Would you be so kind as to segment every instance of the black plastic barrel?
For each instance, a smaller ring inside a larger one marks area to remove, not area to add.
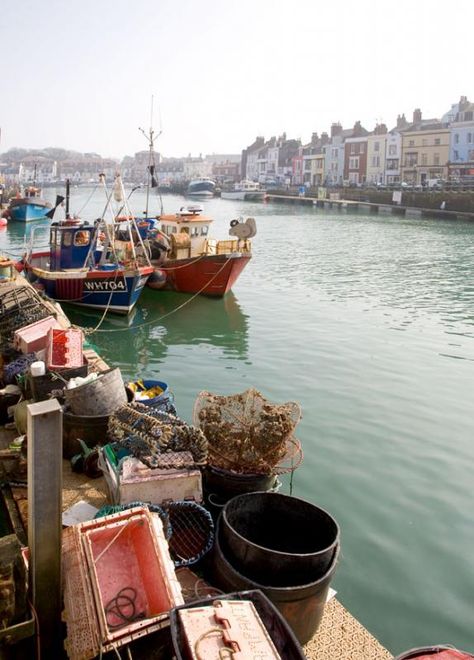
[[[268,598],[260,590],[253,590],[227,594],[211,599],[200,600],[180,606],[170,611],[170,622],[171,636],[176,660],[185,660],[189,657],[187,643],[179,620],[178,611],[185,609],[207,607],[212,606],[214,601],[241,600],[250,600],[253,604],[275,647],[281,658],[288,660],[304,660],[305,656],[294,634],[286,621]]]
[[[306,644],[316,633],[322,618],[330,584],[336,569],[339,553],[338,547],[326,572],[326,573],[317,580],[292,586],[280,587],[262,583],[252,580],[241,573],[231,563],[223,550],[220,528],[219,522],[215,541],[212,567],[214,584],[225,592],[259,589],[271,600],[287,621],[301,644]]]
[[[234,497],[241,494],[257,491],[269,491],[274,488],[279,484],[277,476],[273,474],[241,474],[208,465],[203,469],[203,490],[205,503],[216,521],[225,504]]]
[[[75,415],[68,412],[63,412],[63,458],[69,459],[78,454],[82,453],[82,448],[77,439],[81,439],[90,448],[100,445],[106,444],[108,438],[106,438],[109,416],[97,416]]]
[[[227,550],[227,555],[237,569],[253,580],[282,587],[314,581],[325,574],[335,554],[339,541],[339,528],[337,523],[329,513],[309,502],[298,498],[278,493],[257,492],[234,497],[224,506],[221,519],[221,534]]]
[[[436,656],[437,656],[444,651],[452,651],[454,654],[454,650],[452,647],[444,646],[426,646],[424,647],[414,648],[401,654],[397,656],[394,660],[415,660],[418,658],[428,656],[432,656],[434,660],[436,660]],[[472,654],[457,650],[457,654],[462,653],[467,658],[474,658]]]

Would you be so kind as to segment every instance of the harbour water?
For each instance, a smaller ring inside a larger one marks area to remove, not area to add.
[[[255,216],[258,236],[253,240],[254,257],[230,295],[222,300],[146,290],[130,320],[111,316],[91,338],[103,358],[122,369],[125,377],[158,377],[171,385],[180,415],[190,421],[196,396],[200,390],[234,394],[254,385],[273,402],[296,400],[302,405],[303,417],[296,432],[304,448],[304,461],[293,477],[293,493],[328,509],[339,522],[342,532],[342,559],[334,585],[343,604],[393,653],[426,644],[448,643],[473,651],[474,535],[472,492],[474,461],[472,398],[474,389],[474,226],[467,222],[375,215],[214,199],[204,202],[205,212],[215,219],[212,234],[224,239],[231,218]],[[0,250],[22,254],[25,226],[12,223],[0,233]],[[98,314],[78,311],[66,308],[75,323],[93,328],[99,320]],[[91,221],[101,213],[105,199],[94,196],[82,215]],[[74,189],[71,207],[78,212],[93,189]],[[163,196],[165,211],[172,212],[190,201],[180,197]],[[144,193],[137,191],[132,198],[136,211],[144,210]],[[46,244],[48,222],[41,229]],[[289,479],[284,477],[284,493],[289,491]],[[48,190],[52,202],[56,191]]]

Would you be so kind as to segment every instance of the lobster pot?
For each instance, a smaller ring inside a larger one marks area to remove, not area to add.
[[[74,388],[65,390],[65,397],[71,413],[76,415],[99,416],[109,415],[118,408],[127,403],[127,395],[121,373],[119,368],[115,368],[102,373],[94,380]]]
[[[188,566],[196,563],[206,555],[212,547],[214,542],[214,525],[211,515],[205,508],[194,502],[188,501],[176,501],[163,506],[168,515],[171,528],[171,536],[169,540],[170,552],[176,567]]]
[[[93,658],[101,652],[111,651],[139,637],[155,631],[167,625],[168,612],[171,608],[183,604],[180,586],[171,561],[160,517],[138,507],[76,525],[68,529],[63,536],[64,602],[67,625],[66,647],[69,657],[85,659]]]

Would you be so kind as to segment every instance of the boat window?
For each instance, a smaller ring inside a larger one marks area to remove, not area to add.
[[[181,233],[185,233],[189,235],[190,231],[189,232],[189,227],[183,226],[180,231]]]
[[[56,229],[52,229],[54,230],[51,230],[50,239],[50,243],[55,246],[57,241],[57,233]]]
[[[202,236],[206,236],[208,235],[208,231],[209,227],[206,225],[201,227],[201,234]]]
[[[176,228],[175,226],[171,228],[171,233],[177,233],[177,226]]]
[[[82,231],[77,231],[74,236],[74,245],[77,246],[85,246],[89,245],[90,241],[90,232],[85,230],[80,230]]]
[[[195,237],[199,236],[199,228],[197,227],[192,227],[191,232],[191,236]]]
[[[70,247],[72,244],[72,232],[70,231],[64,231],[62,235],[62,245],[65,247]]]

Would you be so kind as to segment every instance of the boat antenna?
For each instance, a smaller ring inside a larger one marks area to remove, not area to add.
[[[149,151],[148,172],[146,192],[146,202],[145,217],[148,218],[149,210],[149,200],[150,188],[158,188],[158,183],[155,177],[155,171],[156,167],[155,163],[154,144],[155,139],[160,136],[162,132],[161,127],[156,137],[153,127],[153,104],[154,98],[152,94],[151,102],[150,123],[150,127],[148,133],[142,128],[140,126],[139,129],[147,140],[149,145]],[[161,214],[163,214],[163,205],[161,195],[160,196]]]

